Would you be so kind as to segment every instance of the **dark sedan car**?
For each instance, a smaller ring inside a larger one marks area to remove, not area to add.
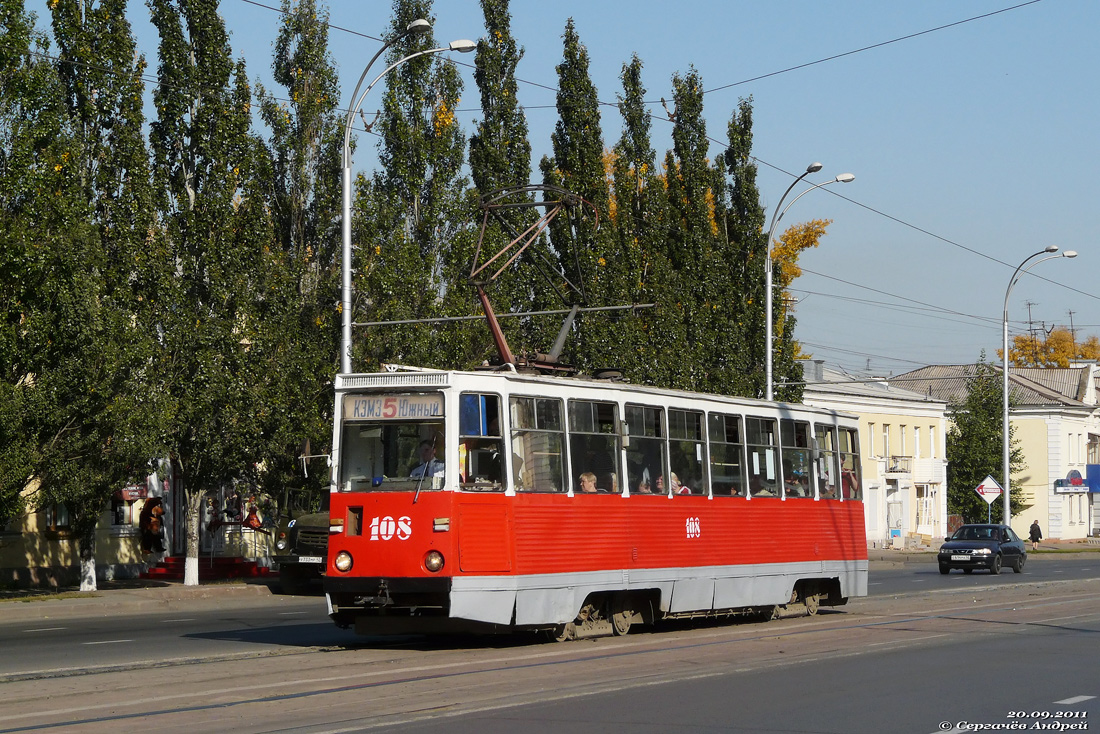
[[[948,574],[952,568],[959,568],[969,574],[976,568],[988,569],[991,574],[999,574],[1003,566],[1011,567],[1016,573],[1022,572],[1027,556],[1024,543],[1009,526],[998,524],[971,524],[963,526],[945,540],[938,553],[939,570],[941,574]]]

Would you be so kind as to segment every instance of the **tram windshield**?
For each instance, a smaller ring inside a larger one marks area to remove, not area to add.
[[[350,395],[346,397],[340,459],[339,486],[342,491],[406,491],[443,489],[446,472],[444,444],[445,429],[442,394],[375,396]]]

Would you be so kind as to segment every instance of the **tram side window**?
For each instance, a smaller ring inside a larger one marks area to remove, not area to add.
[[[630,441],[626,451],[626,464],[627,484],[631,493],[644,494],[656,493],[656,478],[667,476],[663,420],[663,410],[658,407],[627,405],[625,409],[626,424],[629,431]]]
[[[566,485],[564,479],[564,426],[562,418],[562,404],[560,400],[530,397],[514,397],[510,399],[511,421],[512,471],[514,485],[517,491],[552,492],[562,492]]]
[[[752,496],[771,497],[779,497],[779,481],[777,460],[776,423],[774,419],[769,419],[748,417],[746,421],[746,437],[749,461],[749,487]]]
[[[569,439],[571,474],[576,494],[582,492],[580,476],[587,473],[595,474],[595,491],[617,493],[621,491],[619,483],[621,442],[618,432],[618,412],[616,404],[592,401],[570,400],[569,405]]]
[[[737,496],[744,496],[745,491],[743,467],[743,438],[740,416],[717,414],[709,415],[710,463],[711,487],[714,495]]]
[[[814,497],[814,491],[810,481],[812,474],[810,432],[810,427],[808,423],[786,419],[780,421],[781,450],[785,496],[789,498]]]
[[[840,447],[839,452],[841,467],[841,490],[843,499],[862,500],[861,465],[859,451],[858,432],[853,429],[840,429],[839,434]]]
[[[459,457],[460,487],[467,490],[499,491],[504,489],[501,451],[503,444],[500,429],[500,397],[492,394],[462,393],[459,402]]]
[[[702,412],[669,409],[670,462],[671,469],[669,490],[674,494],[706,494],[705,458],[705,438],[703,430],[703,416]]]
[[[834,499],[838,497],[836,486],[836,479],[839,475],[836,448],[836,429],[832,426],[817,424],[815,428],[817,455],[817,461],[816,474],[818,479],[820,491],[820,497],[824,499]]]

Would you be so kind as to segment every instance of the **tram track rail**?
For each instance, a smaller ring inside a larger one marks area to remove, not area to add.
[[[0,734],[29,731],[113,731],[136,720],[161,732],[191,732],[230,713],[248,722],[239,731],[276,731],[310,711],[326,713],[314,730],[336,732],[346,725],[358,729],[648,685],[672,679],[685,680],[842,657],[873,655],[915,645],[942,645],[985,634],[1031,634],[1080,629],[1100,619],[1100,589],[1087,582],[1041,582],[985,590],[959,589],[952,595],[929,593],[918,611],[905,609],[914,599],[860,598],[842,611],[747,624],[670,624],[657,632],[556,644],[521,644],[515,639],[472,639],[367,641],[344,648],[296,649],[292,655],[224,656],[175,661],[170,664],[70,671],[5,682]],[[289,662],[291,673],[279,676],[274,669]],[[1020,597],[1020,590],[1029,586],[1036,595]],[[64,705],[42,706],[43,701],[64,700]]]

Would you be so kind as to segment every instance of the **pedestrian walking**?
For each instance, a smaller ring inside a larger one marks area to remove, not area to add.
[[[1032,544],[1032,550],[1036,550],[1039,542],[1043,536],[1037,519],[1033,521],[1030,527],[1029,538]]]

